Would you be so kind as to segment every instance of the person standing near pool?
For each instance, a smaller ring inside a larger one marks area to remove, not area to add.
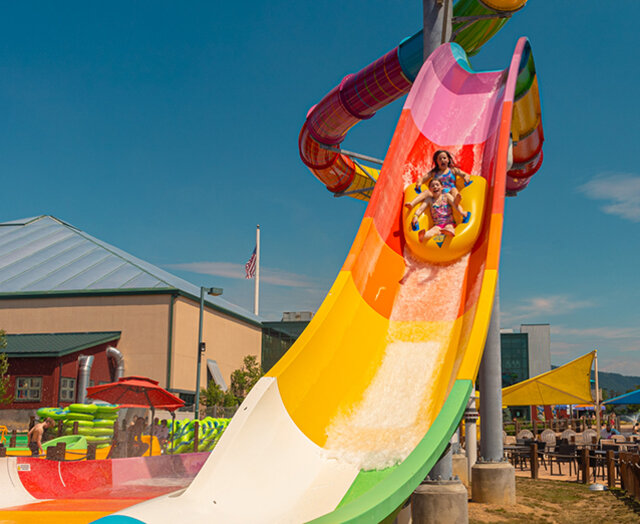
[[[36,424],[28,431],[28,446],[32,453],[32,457],[37,457],[43,453],[42,442],[43,435],[45,430],[54,426],[56,422],[51,418],[46,418],[44,421]]]

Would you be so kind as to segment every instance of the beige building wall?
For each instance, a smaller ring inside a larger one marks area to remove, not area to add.
[[[203,354],[200,375],[201,387],[206,387],[207,375],[207,358],[216,361],[228,386],[229,386],[231,373],[242,366],[244,357],[248,355],[255,355],[260,363],[261,356],[262,332],[260,327],[253,326],[205,306],[203,317],[203,340],[206,344],[206,353]],[[177,297],[174,307],[172,368],[172,383],[170,387],[177,389],[194,390],[196,381],[197,354],[199,319],[199,303],[184,297]]]
[[[169,313],[170,295],[113,295],[45,298],[9,299],[0,301],[0,328],[11,334],[116,331],[122,332],[117,347],[123,354],[125,361],[125,375],[142,375],[158,380],[162,386],[166,382],[169,324]]]
[[[45,298],[28,298],[0,300],[0,328],[11,334],[116,331],[122,332],[117,346],[125,358],[125,375],[141,375],[156,379],[161,386],[194,392],[196,383],[199,302],[184,297],[167,294],[141,294],[137,295],[88,296]],[[206,387],[207,373],[207,358],[216,361],[228,386],[233,371],[241,367],[245,355],[255,355],[260,363],[262,338],[261,329],[209,308],[205,307],[203,337],[207,349],[202,359],[201,374],[201,387]],[[171,336],[172,342],[170,365],[171,369],[171,384],[167,384],[167,369],[169,352],[170,318],[172,322]]]

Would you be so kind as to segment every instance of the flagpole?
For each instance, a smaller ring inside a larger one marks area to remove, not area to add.
[[[258,224],[256,227],[256,266],[255,279],[254,286],[255,284],[254,295],[254,314],[257,315],[259,314],[259,288],[260,266],[260,227]]]
[[[600,400],[599,383],[598,370],[598,366],[597,349],[595,350],[594,365],[595,384],[596,392],[596,421],[597,435],[598,441],[600,440],[601,426],[601,419]]]

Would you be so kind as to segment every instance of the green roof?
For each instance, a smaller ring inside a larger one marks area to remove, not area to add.
[[[120,339],[121,332],[117,331],[107,332],[65,333],[25,334],[5,334],[7,347],[0,351],[13,358],[18,357],[26,358],[39,357],[59,357]]]

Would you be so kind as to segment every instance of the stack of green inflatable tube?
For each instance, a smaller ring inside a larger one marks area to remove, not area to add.
[[[68,410],[56,407],[44,407],[37,410],[37,414],[40,420],[43,420],[47,418],[51,418],[54,420],[63,420],[68,412]]]
[[[194,442],[195,420],[185,419],[169,423],[169,434],[174,431],[173,442],[173,446],[167,444],[167,453],[173,454],[193,452]],[[198,421],[199,425],[198,438],[198,451],[210,451],[214,448],[231,419],[207,417]]]
[[[77,403],[71,405],[64,409],[58,408],[41,408],[37,410],[38,417],[42,420],[49,417],[55,420],[63,420],[64,435],[72,435],[74,425],[77,421],[78,427],[78,434],[83,436],[88,443],[95,443],[99,445],[106,445],[110,444],[113,436],[113,429],[118,417],[118,406],[112,405],[106,405],[84,404]]]

